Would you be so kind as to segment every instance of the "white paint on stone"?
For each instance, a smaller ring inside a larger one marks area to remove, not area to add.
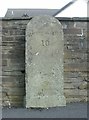
[[[60,106],[65,106],[66,104],[65,98],[64,95],[64,87],[63,68],[63,50],[64,46],[63,37],[63,32],[62,27],[59,21],[53,17],[49,16],[38,16],[36,17],[35,17],[28,23],[26,31],[26,82],[26,106],[27,108],[32,107],[39,107],[44,108]]]

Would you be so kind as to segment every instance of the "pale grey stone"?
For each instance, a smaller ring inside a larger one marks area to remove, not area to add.
[[[59,21],[53,17],[49,16],[35,16],[28,24],[26,30],[26,106],[27,108],[32,107],[39,107],[44,108],[60,106],[64,106],[66,105],[66,101],[64,95],[64,87],[63,68],[63,50],[64,46],[63,37],[63,32],[62,27]]]

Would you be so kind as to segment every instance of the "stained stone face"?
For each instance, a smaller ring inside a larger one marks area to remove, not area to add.
[[[26,106],[27,108],[32,107],[39,107],[44,108],[60,106],[65,106],[66,104],[63,88],[64,84],[63,71],[63,32],[62,27],[59,21],[56,19],[50,16],[39,16],[35,17],[28,23],[26,31]]]

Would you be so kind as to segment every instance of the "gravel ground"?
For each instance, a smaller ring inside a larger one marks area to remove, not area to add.
[[[7,108],[3,108],[2,110],[2,114],[3,118],[87,118],[87,103],[70,103],[72,104],[67,104],[67,106],[65,107],[60,107],[45,109],[33,109],[29,108],[31,109],[21,108],[9,108],[11,109]]]

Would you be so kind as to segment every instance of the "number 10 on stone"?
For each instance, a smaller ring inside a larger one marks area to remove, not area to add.
[[[64,87],[63,60],[63,52],[64,45],[63,32],[62,27],[59,21],[53,17],[49,16],[36,16],[38,17],[34,17],[28,24],[26,30],[26,67],[26,78],[25,76],[26,84],[26,107],[29,108],[31,107],[36,108],[46,108],[51,107],[64,106],[66,105],[66,101],[64,95]],[[33,33],[30,37],[30,32],[31,34],[33,31]],[[51,34],[54,33],[56,34]]]

